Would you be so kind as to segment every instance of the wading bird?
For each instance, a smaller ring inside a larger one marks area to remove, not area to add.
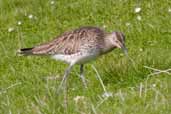
[[[111,51],[116,48],[120,48],[124,50],[125,53],[127,53],[127,50],[125,46],[125,38],[123,33],[118,31],[114,32],[108,33],[101,29],[97,27],[82,27],[72,31],[66,32],[49,42],[35,46],[31,48],[24,48],[19,50],[18,53],[22,55],[48,55],[57,60],[60,60],[65,62],[69,64],[69,66],[66,70],[60,85],[59,88],[60,89],[66,81],[69,74],[73,65],[78,64],[80,65],[80,75],[83,82],[84,86],[86,86],[86,82],[83,74],[83,70],[84,64],[98,57]]]

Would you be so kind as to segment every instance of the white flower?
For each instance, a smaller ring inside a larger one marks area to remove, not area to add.
[[[156,84],[152,84],[153,87],[156,87]]]
[[[106,92],[102,94],[102,97],[106,98],[114,96],[112,94],[112,92]]]
[[[140,7],[136,7],[134,11],[136,12],[134,13],[138,13],[142,10],[141,9]]]
[[[137,20],[141,21],[140,20],[142,19],[140,15],[138,15],[137,18]]]
[[[28,18],[31,19],[33,18],[33,15],[31,14],[29,14]]]
[[[106,28],[106,25],[103,25],[103,28]]]
[[[52,5],[56,2],[53,1],[51,1],[50,4]]]
[[[11,26],[9,29],[8,27],[8,32],[13,32],[14,30],[13,26],[12,28]]]
[[[126,26],[130,26],[130,23],[128,22],[127,21]]]
[[[144,50],[141,48],[138,50],[141,52]]]
[[[76,96],[75,98],[74,96],[74,100],[77,104],[80,100],[84,100],[86,98],[83,96]]]
[[[171,13],[171,8],[169,8],[168,11],[169,12]]]
[[[20,21],[18,21],[17,24],[20,25],[23,23]]]

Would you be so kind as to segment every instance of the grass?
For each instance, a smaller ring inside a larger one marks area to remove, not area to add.
[[[171,78],[169,74],[165,73],[161,73],[157,75],[147,76],[155,71],[145,68],[144,66],[160,69],[167,69],[171,68],[171,12],[169,12],[169,8],[171,8],[171,2],[168,0],[146,0],[142,1],[124,0],[84,0],[78,1],[70,0],[62,0],[54,1],[54,5],[50,0],[0,0],[0,85],[0,114],[58,114],[62,113],[75,114],[156,114],[169,114],[171,111]],[[125,57],[119,49],[117,49],[110,53],[86,65],[85,72],[86,78],[88,81],[88,89],[85,90],[79,77],[77,76],[79,67],[77,66],[74,67],[69,78],[68,103],[68,107],[66,111],[63,107],[63,93],[59,94],[56,93],[59,84],[67,65],[61,62],[50,59],[46,57],[18,57],[16,54],[17,49],[24,47],[30,47],[39,43],[48,41],[65,31],[88,25],[103,27],[110,32],[115,30],[119,30],[124,32],[126,36],[126,44],[129,50],[129,56],[134,60],[134,64],[130,62],[128,58]],[[100,75],[108,92],[112,92],[112,96],[104,98],[102,96],[104,92],[94,70],[91,66],[93,64]],[[134,11],[136,7],[140,7],[141,11],[137,13]],[[33,15],[33,18],[29,19],[29,15]],[[136,19],[141,15],[141,20]],[[21,25],[16,24],[20,21]]]

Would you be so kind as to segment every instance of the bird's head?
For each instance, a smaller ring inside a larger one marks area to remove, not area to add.
[[[125,45],[125,37],[123,33],[121,32],[112,32],[112,41],[111,41],[114,47],[119,48],[123,50],[126,55],[127,53],[127,49]]]

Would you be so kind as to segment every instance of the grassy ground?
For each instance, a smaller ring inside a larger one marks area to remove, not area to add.
[[[171,113],[171,76],[167,73],[161,73],[157,75],[147,76],[155,71],[144,67],[146,66],[165,70],[171,68],[171,1],[167,0],[145,0],[141,1],[137,0],[62,0],[55,1],[45,0],[0,0],[0,114],[58,114],[62,113],[75,114],[156,114],[167,114]],[[52,39],[65,31],[80,27],[80,26],[91,25],[103,27],[108,31],[119,30],[124,32],[126,36],[126,44],[129,50],[129,56],[133,59],[134,64],[129,61],[118,49],[86,65],[85,75],[88,81],[88,89],[86,90],[83,88],[81,80],[77,75],[79,72],[79,67],[75,66],[69,78],[68,103],[68,107],[66,111],[63,107],[63,93],[57,94],[57,89],[65,69],[67,65],[61,62],[49,59],[48,57],[20,57],[16,56],[16,50],[22,47],[29,47]],[[108,92],[112,94],[110,97],[103,97],[103,89],[92,66],[93,64],[101,77]],[[135,13],[136,7],[140,7],[142,11]]]

